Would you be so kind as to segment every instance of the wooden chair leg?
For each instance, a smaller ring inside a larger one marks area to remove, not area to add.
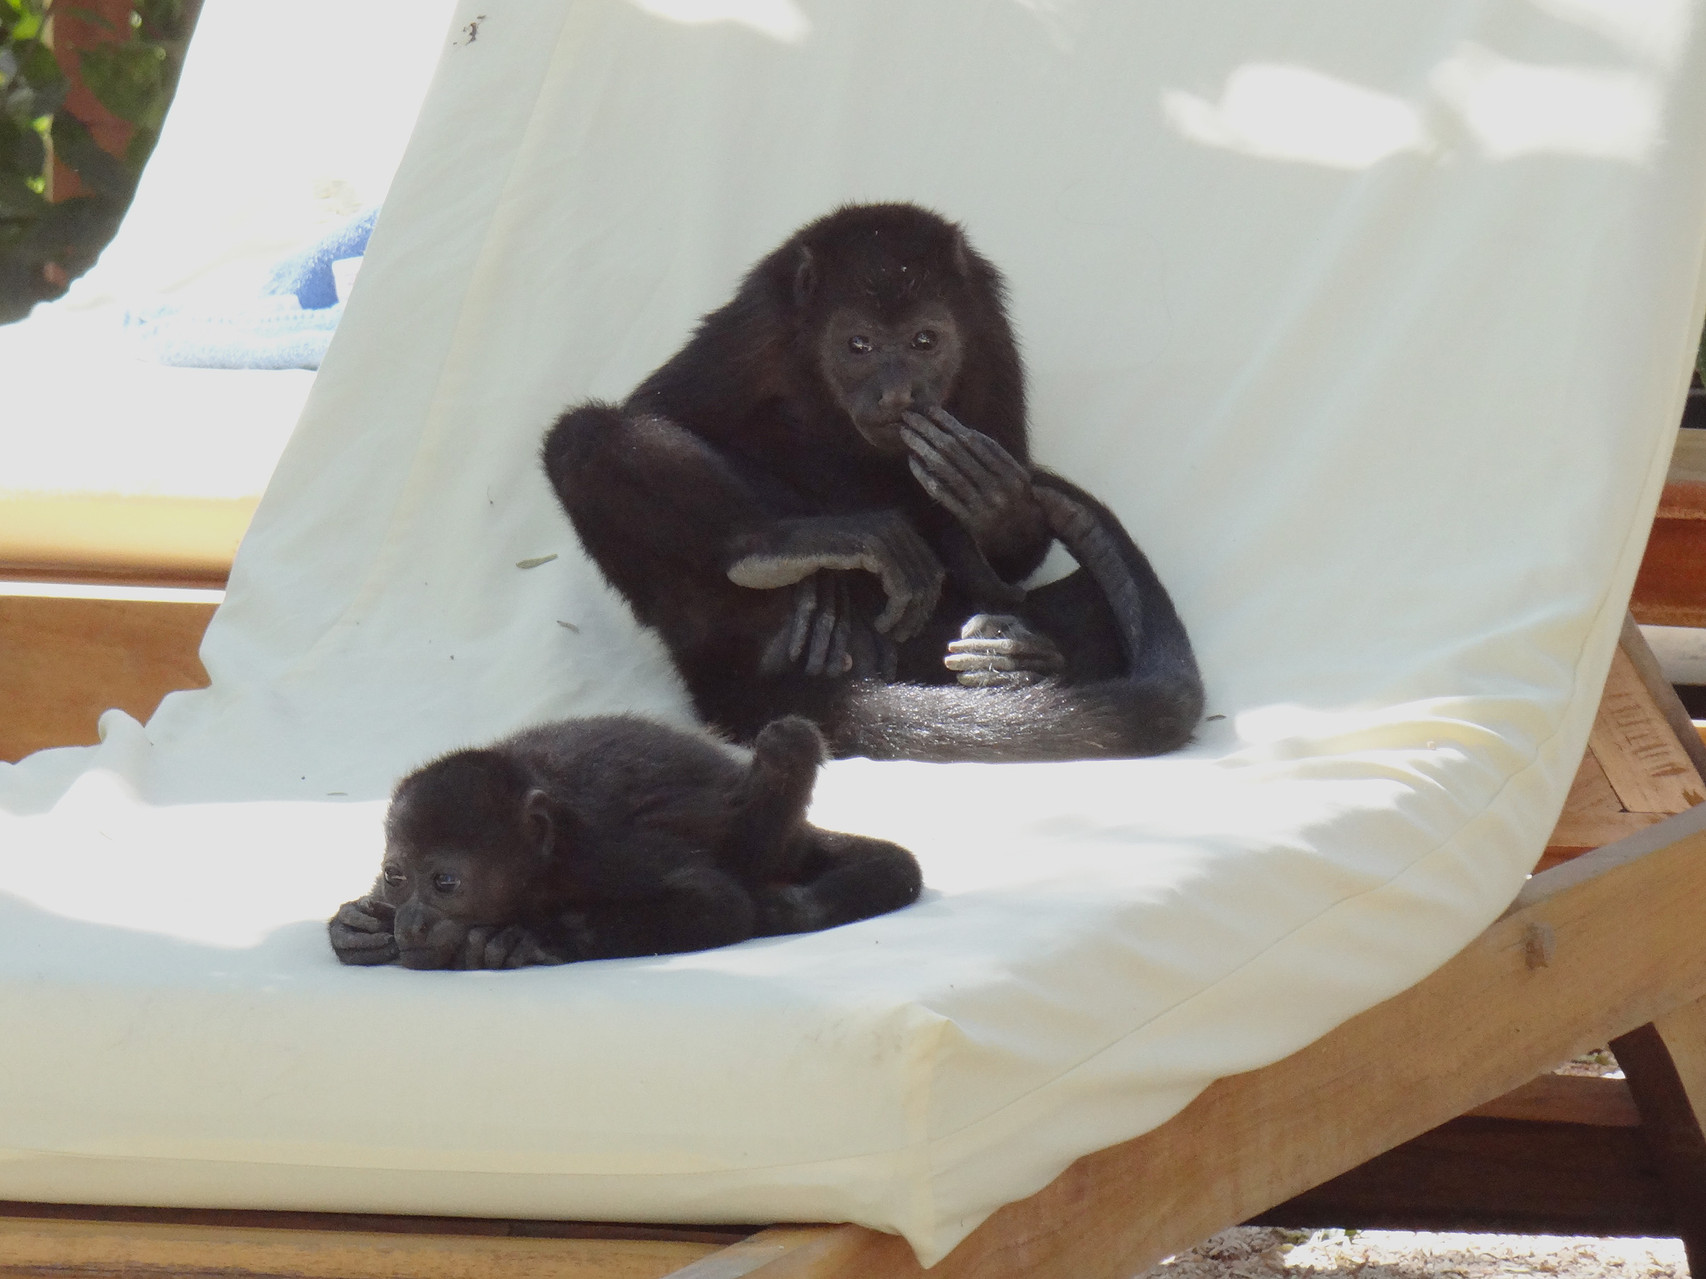
[[[1706,1275],[1706,1096],[1706,1002],[1693,1002],[1611,1041],[1612,1050],[1623,1069],[1642,1120],[1641,1131],[1657,1167],[1677,1232],[1685,1243],[1691,1273]]]

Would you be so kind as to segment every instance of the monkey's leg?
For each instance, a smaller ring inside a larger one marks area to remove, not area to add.
[[[958,421],[939,406],[925,415],[914,412],[903,413],[902,437],[912,454],[908,464],[917,482],[965,528],[994,565],[1023,564],[1020,575],[1034,567],[1051,538],[1044,512],[1032,490],[1030,470],[992,439]]]
[[[790,853],[810,801],[818,770],[826,756],[823,738],[816,726],[802,717],[792,716],[769,723],[755,738],[752,762],[736,793],[734,818],[719,861],[745,883],[755,883],[785,876]]]
[[[950,643],[944,665],[956,673],[959,683],[968,687],[1018,687],[1061,675],[1065,668],[1065,658],[1053,640],[1018,617],[1009,615],[979,614],[965,622],[960,639]]]
[[[922,888],[921,872],[914,856],[901,846],[883,840],[806,826],[810,846],[797,882],[769,886],[759,892],[759,934],[775,935],[819,930],[887,913],[915,902]]]
[[[377,965],[391,962],[398,958],[399,952],[393,932],[394,908],[388,903],[374,897],[365,897],[342,905],[327,926],[331,945],[341,963],[356,965]]]
[[[825,570],[869,572],[881,583],[887,600],[872,625],[898,643],[908,639],[928,621],[939,596],[944,571],[921,535],[895,510],[820,516],[779,515],[754,488],[760,477],[746,472],[695,433],[660,416],[626,416],[614,406],[590,402],[566,413],[547,435],[543,451],[547,473],[586,550],[644,623],[659,629],[681,663],[688,638],[712,632],[722,646],[735,636],[756,647],[750,667],[738,673],[742,680],[777,653],[776,605],[749,595],[789,587]],[[814,653],[826,664],[837,620],[828,618],[820,645],[797,641],[803,602],[799,596],[782,627],[795,658]],[[831,601],[815,597],[804,611],[807,633],[814,632],[816,611],[831,608]],[[819,673],[842,674],[827,666]]]
[[[660,893],[643,898],[597,904],[566,923],[567,941],[575,959],[599,959],[677,953],[720,947],[749,939],[756,934],[756,910],[751,894],[728,874],[711,866],[690,866],[667,874]]]

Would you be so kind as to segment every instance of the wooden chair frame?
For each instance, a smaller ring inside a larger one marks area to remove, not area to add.
[[[1118,1279],[1237,1223],[1447,1225],[1681,1235],[1697,1272],[1706,1272],[1706,805],[1666,818],[1629,806],[1622,826],[1601,810],[1587,818],[1635,833],[1537,872],[1504,915],[1434,974],[1278,1063],[1217,1081],[1174,1119],[1149,1133],[1082,1157],[1042,1191],[1001,1209],[928,1273],[941,1279]],[[853,1225],[791,1225],[761,1229],[115,1208],[0,1203],[0,1275],[258,1275],[323,1279],[561,1276],[565,1279],[898,1279],[925,1274],[902,1239]],[[1595,733],[1595,754],[1633,760],[1647,781],[1698,799],[1706,752],[1631,622],[1626,629]],[[1545,1073],[1577,1053],[1612,1043],[1628,1080],[1559,1077]],[[1559,1180],[1558,1134],[1598,1157],[1589,1176]]]

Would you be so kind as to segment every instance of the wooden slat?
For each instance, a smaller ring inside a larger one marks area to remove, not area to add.
[[[873,1241],[880,1249],[891,1245],[892,1237],[841,1226],[779,1226],[757,1233],[745,1240],[705,1256],[672,1275],[671,1279],[742,1279],[761,1270],[770,1276],[781,1272],[808,1274],[824,1266],[843,1267]]]
[[[1699,808],[1533,878],[1507,914],[1433,975],[1273,1066],[1217,1081],[1171,1122],[1131,1141],[1085,1156],[1039,1193],[1001,1209],[929,1273],[932,1279],[1093,1279],[1126,1276],[1229,1225],[1244,1221],[1522,1084],[1544,1069],[1706,995],[1706,812]],[[923,1274],[900,1240],[847,1225],[831,1229],[815,1265],[796,1252],[748,1273],[766,1279],[899,1279]],[[1543,924],[1556,940],[1549,963],[1531,968],[1527,938]]]
[[[1586,750],[1557,825],[1536,868],[1542,871],[1591,849],[1625,837],[1664,817],[1693,805],[1706,790],[1706,747],[1632,618],[1626,618]]]
[[[1614,654],[1601,703],[1590,737],[1590,746],[1624,808],[1633,813],[1675,814],[1706,800],[1706,785],[1635,669],[1627,653],[1620,647]]]
[[[1628,1074],[1631,1092],[1643,1119],[1642,1131],[1663,1181],[1663,1196],[1675,1221],[1675,1232],[1684,1239],[1692,1273],[1706,1274],[1706,1081],[1706,1002],[1696,1001],[1612,1041],[1612,1048]]]
[[[1691,482],[1666,484],[1633,590],[1631,609],[1638,622],[1655,625],[1706,626],[1706,484]]]
[[[1674,1228],[1656,1168],[1637,1128],[1468,1118],[1456,1119],[1256,1216],[1249,1224],[1308,1229],[1327,1227],[1642,1236],[1673,1234]]]
[[[96,742],[96,718],[107,708],[118,707],[145,721],[168,691],[205,686],[208,680],[198,656],[199,641],[215,608],[211,603],[145,602],[0,594],[0,760],[12,761],[40,748]]]
[[[1633,615],[1626,615],[1619,646],[1627,657],[1678,741],[1689,756],[1700,776],[1706,779],[1706,741],[1702,740],[1676,691],[1665,674],[1659,661],[1647,643]]]
[[[1467,1117],[1510,1120],[1534,1123],[1561,1123],[1602,1127],[1639,1127],[1641,1118],[1625,1080],[1609,1077],[1565,1075],[1546,1073],[1493,1100],[1467,1112]]]
[[[278,1277],[284,1279],[512,1279],[658,1279],[715,1250],[715,1245],[695,1242],[585,1239],[537,1239],[448,1235],[308,1231],[18,1218],[0,1218],[0,1275],[103,1277],[169,1274],[175,1277]]]
[[[1537,868],[1541,870],[1636,832],[1663,818],[1663,814],[1634,814],[1627,812],[1593,751],[1589,749],[1584,756],[1565,802],[1564,808]]]
[[[143,581],[164,585],[223,585],[237,547],[259,502],[256,498],[181,498],[104,495],[45,496],[0,494],[0,578],[29,578],[62,581]]]

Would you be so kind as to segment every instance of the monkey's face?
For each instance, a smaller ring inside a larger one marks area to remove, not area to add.
[[[818,368],[833,399],[848,416],[863,439],[882,455],[899,458],[909,454],[901,433],[901,414],[908,410],[920,412],[943,405],[952,392],[965,356],[961,331],[951,311],[943,304],[931,304],[913,310],[898,320],[888,320],[848,307],[832,312],[820,334],[817,347]]]
[[[504,856],[504,850],[487,848],[478,850],[418,846],[393,838],[388,844],[378,887],[379,896],[397,908],[393,930],[403,965],[425,969],[453,967],[470,928],[479,925],[505,925],[517,921],[527,890],[526,855],[519,849],[515,857]]]

